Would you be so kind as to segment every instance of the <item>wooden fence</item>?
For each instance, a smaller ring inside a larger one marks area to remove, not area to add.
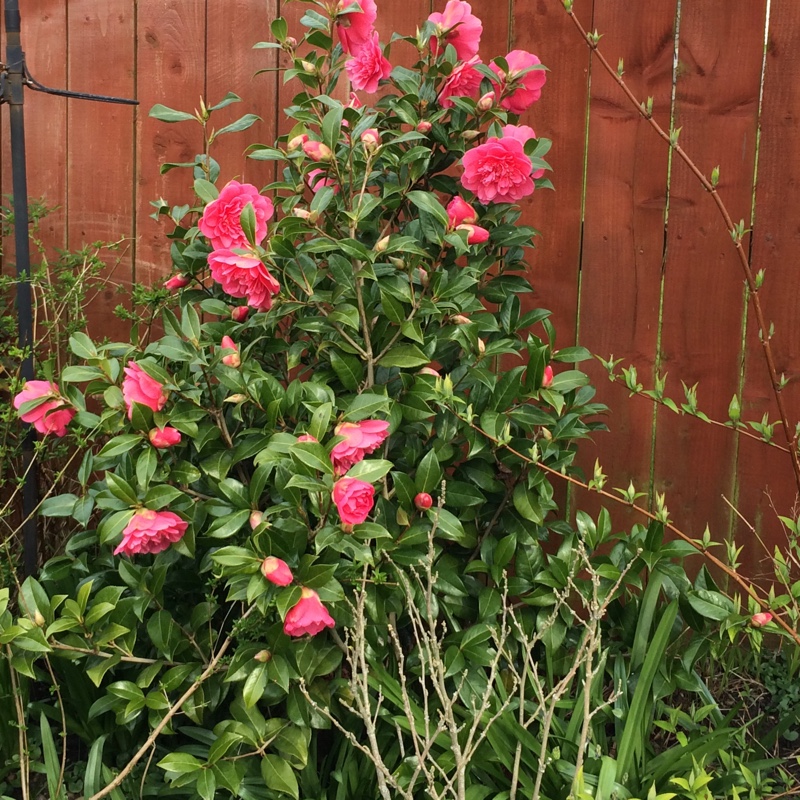
[[[742,396],[742,419],[776,418],[776,409],[735,251],[711,198],[636,113],[613,80],[593,62],[559,0],[471,0],[484,25],[481,53],[488,57],[517,47],[537,53],[550,70],[542,98],[525,120],[555,142],[550,155],[556,192],[538,192],[525,207],[525,219],[544,233],[531,260],[536,304],[552,309],[562,347],[579,342],[598,354],[636,364],[640,380],[649,388],[655,372],[668,373],[667,394],[682,402],[682,383],[696,385],[700,410],[723,421],[733,394]],[[251,131],[221,139],[217,153],[225,180],[236,175],[262,186],[270,179],[271,164],[247,162],[242,152],[249,142],[273,140],[280,110],[291,95],[274,71],[254,77],[255,70],[276,66],[276,51],[251,50],[253,42],[269,39],[269,21],[280,14],[296,27],[303,4],[267,0],[22,0],[23,42],[32,74],[45,85],[138,98],[139,110],[28,93],[26,99],[30,193],[59,208],[45,223],[49,245],[74,248],[87,241],[128,239],[127,250],[112,279],[120,284],[156,281],[170,269],[165,231],[149,217],[151,200],[161,197],[174,204],[188,199],[186,172],[159,173],[160,163],[189,161],[201,146],[199,126],[162,124],[146,116],[154,103],[192,111],[202,96],[215,103],[230,89],[244,98],[221,122],[251,110],[263,118]],[[774,326],[777,367],[791,381],[785,392],[789,409],[799,418],[800,324],[797,264],[800,253],[800,92],[800,7],[795,0],[773,0],[768,21],[768,0],[574,0],[574,11],[587,27],[602,33],[601,48],[614,65],[621,58],[626,81],[640,98],[652,97],[656,121],[681,128],[680,142],[706,174],[720,165],[720,191],[734,216],[754,232],[745,240],[756,269],[766,270],[762,297]],[[600,399],[610,405],[610,430],[584,449],[587,467],[599,457],[611,485],[666,492],[673,519],[691,535],[701,536],[707,523],[718,542],[735,533],[750,573],[760,573],[765,551],[723,500],[733,503],[771,545],[786,543],[775,513],[789,514],[795,499],[788,455],[749,438],[658,407],[609,382],[599,364],[589,365]],[[445,0],[378,0],[380,32],[410,31]],[[126,335],[110,312],[118,300],[111,288],[91,312],[94,334]],[[11,175],[6,116],[3,108],[0,188],[10,194]],[[591,498],[574,497],[574,505],[596,508]]]

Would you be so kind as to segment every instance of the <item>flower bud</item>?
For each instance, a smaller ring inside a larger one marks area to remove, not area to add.
[[[429,133],[432,128],[432,123],[426,120],[423,120],[418,123],[416,127],[416,131],[425,134]]]
[[[288,586],[293,580],[293,576],[287,563],[281,559],[272,556],[263,559],[261,566],[261,572],[265,579],[277,586]]]
[[[173,276],[164,282],[164,288],[170,291],[176,291],[188,285],[191,281],[191,277],[181,274]]]
[[[430,509],[433,504],[433,498],[429,493],[421,492],[416,495],[414,499],[414,504],[417,509],[422,511]]]
[[[547,388],[552,385],[554,377],[553,369],[551,365],[547,365],[544,370],[542,381],[542,388]]]
[[[457,314],[450,317],[450,323],[458,325],[465,325],[470,323],[471,321],[466,315]]]
[[[181,435],[179,431],[168,425],[163,428],[154,428],[149,431],[148,438],[152,445],[158,449],[167,449],[180,443],[181,439]]]
[[[230,336],[223,336],[221,344],[222,348],[228,350],[233,350],[234,352],[222,357],[221,362],[227,366],[234,368],[238,368],[241,364],[241,360],[237,346]]]
[[[253,658],[257,661],[261,663],[268,663],[272,659],[272,655],[270,651],[266,650],[262,650],[255,654]]]
[[[773,615],[768,612],[761,612],[751,615],[750,622],[753,627],[760,628],[766,625],[773,619]]]
[[[477,341],[477,346],[478,352],[480,356],[484,355],[486,351],[486,344],[484,340],[479,337]]]
[[[462,134],[465,142],[470,142],[477,138],[481,135],[481,131],[477,130],[465,130]]]
[[[493,107],[495,100],[496,95],[494,91],[489,91],[482,96],[479,100],[476,106],[479,111],[484,112],[489,110]]]
[[[317,69],[316,65],[306,60],[302,60],[301,65],[303,70],[309,73],[314,74],[316,73]]]
[[[240,393],[235,393],[225,398],[223,402],[228,403],[240,403],[248,400],[247,395]]]
[[[478,244],[486,242],[489,238],[489,231],[483,227],[467,223],[456,226],[457,231],[467,231],[467,243],[470,245]]]
[[[331,160],[333,154],[330,148],[323,143],[315,140],[308,140],[302,144],[302,148],[305,154],[311,159],[316,162],[327,162]]]
[[[393,266],[399,270],[404,270],[406,267],[406,263],[404,259],[397,257],[390,257],[388,260]]]
[[[249,306],[239,306],[231,309],[231,318],[236,322],[242,323],[248,316],[250,312]]]
[[[251,529],[255,530],[263,521],[263,514],[260,510],[255,510],[250,513],[249,522]]]
[[[385,236],[376,243],[373,248],[375,252],[381,253],[386,251],[388,247],[390,236]]]
[[[41,627],[45,626],[46,620],[42,614],[37,608],[34,614],[33,620],[36,626]]]
[[[297,437],[297,441],[300,442],[316,443],[319,441],[315,437],[307,433],[303,433]]]
[[[306,220],[310,220],[312,213],[310,210],[298,207],[295,207],[292,211],[292,215],[295,217]]]
[[[292,49],[296,48],[298,43],[295,37],[291,36],[287,36],[283,43],[284,46],[288,49]]]
[[[441,377],[439,372],[435,369],[431,367],[427,366],[420,369],[417,374],[420,375],[424,375],[436,377]]]
[[[418,271],[418,275],[420,283],[423,287],[427,287],[429,284],[429,277],[427,271],[419,267]]]
[[[309,135],[304,133],[295,136],[287,142],[287,151],[292,151],[302,147],[309,139]]]
[[[361,141],[365,148],[369,152],[373,152],[379,148],[381,144],[380,134],[376,128],[370,128],[361,133]]]

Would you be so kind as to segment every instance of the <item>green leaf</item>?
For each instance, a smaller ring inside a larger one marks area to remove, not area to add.
[[[203,764],[194,756],[188,753],[177,752],[168,754],[157,765],[166,771],[181,775],[194,772],[203,768]]]
[[[447,212],[438,200],[433,194],[421,191],[412,191],[407,194],[407,198],[418,208],[435,217],[446,229],[449,223]]]
[[[717,621],[721,621],[736,613],[736,608],[731,600],[718,592],[702,589],[689,591],[687,594],[688,601],[694,610],[699,614],[705,618]]]
[[[319,444],[315,442],[299,442],[292,447],[290,454],[292,458],[300,463],[305,465],[316,471],[320,471],[327,474],[333,474],[333,466],[330,458],[324,448]]]
[[[543,515],[538,496],[534,491],[530,490],[522,483],[518,483],[513,494],[513,504],[517,511],[524,519],[541,525],[543,521]]]
[[[422,458],[417,468],[415,478],[415,485],[417,492],[431,493],[438,488],[441,481],[443,473],[435,451],[431,450]]]
[[[98,354],[95,346],[91,339],[83,332],[78,331],[70,336],[69,343],[71,351],[79,358],[84,359],[90,359],[97,358]]]
[[[437,531],[437,536],[456,542],[465,547],[470,547],[474,545],[474,537],[470,536],[465,530],[460,520],[453,514],[445,509],[432,508],[427,513],[431,520],[438,518]]]
[[[241,102],[241,98],[236,94],[232,92],[228,92],[222,100],[208,108],[208,111],[214,111],[219,110],[228,106],[234,103]]]
[[[53,497],[47,498],[41,503],[39,512],[42,516],[59,517],[68,517],[72,515],[76,503],[78,499],[74,494],[64,494]]]
[[[347,477],[357,478],[368,483],[375,483],[385,476],[394,467],[393,463],[387,460],[377,459],[367,460],[365,459],[354,465],[347,473]]]
[[[139,434],[123,434],[115,437],[106,443],[97,455],[97,458],[116,458],[127,452],[139,443],[143,441],[143,437]]]
[[[101,785],[103,764],[102,760],[103,748],[108,734],[104,734],[95,739],[90,750],[84,775],[84,796],[90,797],[97,793],[103,786]]]
[[[299,800],[299,789],[296,776],[287,761],[276,755],[266,755],[262,758],[261,767],[261,773],[266,786],[274,791],[291,796],[296,800]]]
[[[240,509],[230,514],[219,518],[207,529],[206,533],[209,537],[222,539],[232,536],[239,531],[244,524],[249,520],[250,513],[250,509]]]
[[[326,402],[317,407],[314,411],[308,426],[308,433],[320,442],[327,434],[333,410],[333,406],[330,402]]]
[[[116,497],[129,505],[133,506],[137,505],[139,501],[138,496],[129,483],[122,478],[111,472],[106,472],[106,482],[111,493]]]
[[[403,344],[393,348],[380,359],[378,363],[383,367],[388,367],[411,368],[424,366],[430,363],[430,359],[419,347],[409,344]]]
[[[194,193],[206,204],[213,202],[218,198],[219,192],[215,185],[207,180],[203,179],[196,179],[194,182]]]
[[[364,364],[357,356],[341,353],[337,350],[331,349],[329,353],[332,368],[343,385],[347,390],[355,392],[358,388],[362,381],[364,376]]]
[[[390,400],[384,395],[369,393],[364,393],[353,398],[344,415],[344,419],[348,421],[360,421],[369,418],[373,418],[376,413],[389,411]]]
[[[171,123],[185,121],[197,121],[196,117],[192,114],[172,109],[161,104],[156,104],[149,110],[149,116],[164,122]]]
[[[230,133],[239,132],[249,129],[254,124],[262,118],[254,114],[246,114],[238,119],[234,122],[216,131],[214,135],[214,139],[221,135]]]
[[[47,780],[48,790],[51,800],[57,800],[62,796],[60,792],[61,787],[59,779],[60,775],[60,760],[57,753],[51,729],[46,715],[42,712],[40,716],[40,730],[42,749]],[[65,740],[61,746],[66,746]]]
[[[245,707],[249,708],[254,706],[262,697],[267,685],[267,664],[263,663],[259,663],[246,679],[243,689],[243,698]]]
[[[248,241],[253,247],[257,246],[256,235],[256,230],[257,224],[254,207],[252,202],[248,202],[241,211],[240,218],[240,223],[243,231]]]

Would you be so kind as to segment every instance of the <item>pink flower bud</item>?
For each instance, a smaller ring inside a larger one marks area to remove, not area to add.
[[[181,435],[179,431],[168,425],[163,428],[154,428],[149,431],[148,437],[152,445],[159,449],[165,449],[178,444],[181,440]]]
[[[477,104],[477,109],[482,112],[488,111],[493,107],[495,100],[496,95],[494,91],[489,91],[482,96],[479,100]]]
[[[450,323],[458,325],[463,325],[470,324],[471,320],[465,315],[458,314],[450,317]]]
[[[417,374],[431,376],[436,377],[440,377],[440,373],[435,369],[431,367],[427,366],[420,369]]]
[[[768,612],[761,612],[751,615],[750,622],[753,627],[760,628],[766,625],[773,619],[773,615]]]
[[[289,49],[293,49],[297,47],[297,41],[295,37],[291,36],[287,36],[283,43],[285,47]]]
[[[446,209],[450,227],[455,227],[464,224],[473,224],[477,222],[477,214],[473,207],[459,196],[454,196],[448,204]]]
[[[423,287],[427,287],[429,284],[429,277],[427,271],[419,267],[418,271],[418,275],[420,283]]]
[[[263,521],[263,513],[258,510],[254,510],[250,515],[249,522],[251,529],[255,530]]]
[[[416,131],[425,134],[429,133],[432,128],[432,122],[425,120],[423,120],[418,123],[416,127]]]
[[[261,571],[265,579],[274,584],[280,586],[288,586],[293,580],[293,576],[289,567],[286,562],[276,557],[271,556],[264,559],[261,565]]]
[[[170,291],[176,291],[188,285],[191,281],[191,277],[181,274],[173,276],[164,282],[164,288]]]
[[[431,509],[433,502],[433,498],[429,493],[421,492],[416,495],[414,499],[414,504],[417,509],[421,511]]]
[[[297,441],[300,442],[316,443],[319,441],[315,437],[308,433],[304,433],[297,437]]]
[[[241,360],[237,346],[230,336],[223,336],[221,344],[222,348],[228,350],[233,350],[234,352],[222,357],[221,362],[227,366],[234,368],[238,368],[241,364]]]
[[[326,162],[331,160],[332,156],[332,151],[328,146],[321,142],[314,140],[308,140],[302,144],[302,148],[305,154],[311,159],[316,162]]]
[[[240,306],[232,309],[231,314],[231,318],[235,321],[240,323],[244,321],[248,316],[250,312],[249,306]]]
[[[361,133],[361,140],[366,150],[371,152],[377,150],[381,143],[380,133],[374,128],[370,128]]]
[[[287,151],[292,151],[302,147],[309,139],[309,135],[304,133],[295,136],[287,142]]]
[[[318,220],[320,214],[316,211],[311,211],[307,209],[297,207],[292,210],[292,215],[296,217],[307,221],[313,224]]]
[[[457,226],[455,230],[462,230],[467,232],[467,241],[469,245],[479,244],[487,241],[490,235],[488,230],[479,226],[465,223]]]
[[[349,100],[348,107],[353,108],[361,108],[363,104],[361,102],[356,92],[351,91],[349,95]]]
[[[554,373],[551,365],[547,365],[544,370],[542,381],[542,387],[547,388],[552,385],[554,377]]]

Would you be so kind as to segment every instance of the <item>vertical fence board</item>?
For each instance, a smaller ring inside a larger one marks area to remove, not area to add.
[[[782,394],[793,427],[800,417],[800,297],[797,290],[797,264],[800,257],[800,228],[797,217],[797,177],[800,172],[800,150],[797,143],[800,130],[800,97],[796,91],[800,75],[800,7],[793,3],[772,3],[763,100],[752,258],[753,269],[765,269],[765,284],[759,295],[768,323],[775,322],[775,335],[771,342],[779,374],[784,373],[791,382]],[[769,569],[762,561],[777,546],[784,550],[787,542],[775,514],[793,516],[796,491],[788,454],[743,437],[740,443],[739,476],[739,507],[764,540],[767,552],[742,522],[737,525],[737,544],[744,547],[742,561],[748,574],[756,575]],[[748,310],[746,378],[742,416],[743,420],[760,420],[765,412],[774,423],[779,415],[770,383],[754,314]],[[785,445],[783,430],[777,425],[775,431],[775,441]]]
[[[513,12],[511,49],[522,49],[536,54],[549,70],[541,98],[530,110],[523,121],[530,124],[540,137],[553,139],[553,146],[546,158],[553,168],[551,177],[556,189],[538,191],[523,206],[522,223],[531,225],[543,233],[536,241],[536,250],[528,256],[534,293],[521,298],[524,311],[537,306],[550,309],[557,334],[557,348],[575,344],[581,239],[581,209],[583,189],[586,111],[588,95],[589,52],[560,3],[552,0],[539,0],[535,3],[516,2]],[[575,0],[574,11],[580,19],[591,20],[592,0]]]
[[[137,239],[136,280],[151,286],[170,272],[169,240],[165,237],[170,223],[153,221],[149,216],[153,210],[150,201],[164,198],[170,206],[193,202],[191,170],[176,169],[160,175],[160,166],[165,163],[188,163],[203,150],[202,131],[199,124],[188,122],[168,124],[147,116],[154,103],[159,103],[175,109],[192,112],[197,107],[200,96],[204,94],[206,20],[204,3],[187,4],[181,0],[139,0],[137,23],[137,47],[138,55],[137,96],[140,101],[137,118],[138,169],[136,179]]]
[[[614,357],[636,365],[643,380],[651,380],[657,344],[668,152],[597,60],[592,67],[588,154],[579,328],[579,342],[603,358]],[[675,2],[633,7],[623,0],[595,4],[593,27],[603,34],[603,51],[612,64],[623,57],[626,82],[638,97],[654,97],[654,113],[660,124],[668,126],[673,67]],[[609,434],[596,434],[596,455],[589,446],[584,448],[583,463],[588,472],[597,456],[612,485],[626,487],[631,480],[640,491],[648,488],[651,460],[653,409],[640,399],[629,400],[625,388],[609,382],[601,365],[594,363],[585,367],[598,389],[598,399],[610,405]],[[593,497],[578,498],[578,506],[593,508]]]
[[[667,240],[662,341],[663,371],[669,373],[668,391],[679,393],[681,379],[689,386],[698,383],[699,407],[714,419],[726,419],[728,405],[739,381],[743,278],[730,237],[714,204],[685,165],[677,157],[673,161]],[[765,0],[683,0],[677,86],[675,127],[683,127],[679,141],[707,176],[717,163],[721,169],[720,189],[735,219],[750,217],[765,9]],[[731,515],[721,496],[733,497],[737,441],[729,431],[711,426],[691,417],[680,417],[663,408],[658,411],[655,472],[656,488],[665,492],[673,518],[689,535],[700,536],[707,524],[717,541],[727,537]]]
[[[510,23],[509,3],[505,0],[471,0],[472,13],[482,21],[483,29],[481,37],[479,53],[481,60],[488,63],[492,57],[500,56],[504,57],[509,50]],[[442,11],[446,3],[438,1],[433,3],[433,11]]]
[[[277,16],[277,0],[207,0],[206,94],[210,104],[216,103],[230,90],[241,96],[242,101],[213,114],[214,127],[218,129],[247,113],[256,113],[261,119],[247,130],[222,136],[212,147],[212,155],[221,165],[220,187],[233,178],[255,184],[259,188],[272,181],[275,173],[274,162],[254,161],[245,157],[245,149],[254,142],[272,145],[277,135],[274,102],[277,85],[275,71],[255,76],[257,70],[276,66],[276,50],[253,50],[252,46],[258,41],[272,41],[270,24]]]
[[[115,317],[112,310],[124,300],[115,292],[115,285],[128,287],[132,275],[131,240],[133,236],[134,135],[133,110],[129,106],[96,103],[74,99],[68,101],[69,146],[67,156],[69,213],[68,246],[74,249],[88,242],[126,240],[117,254],[110,254],[107,287],[95,301],[90,330],[96,336],[127,337],[130,324]],[[102,4],[91,0],[72,0],[68,3],[69,67],[69,89],[101,94],[134,97],[134,11],[128,0],[109,0]]]
[[[54,248],[63,248],[65,244],[65,230],[67,217],[66,170],[61,154],[67,145],[66,99],[26,89],[24,101],[28,174],[28,194],[31,201],[42,198],[47,206],[53,209],[43,221],[39,233],[49,258],[54,256]],[[66,22],[66,0],[46,0],[34,6],[25,6],[22,10],[22,43],[28,68],[35,79],[48,87],[64,88],[67,81],[67,44],[63,34]],[[9,137],[4,128],[2,140],[3,179],[0,194],[11,195],[11,154]],[[38,261],[35,247],[31,256],[34,264]]]

